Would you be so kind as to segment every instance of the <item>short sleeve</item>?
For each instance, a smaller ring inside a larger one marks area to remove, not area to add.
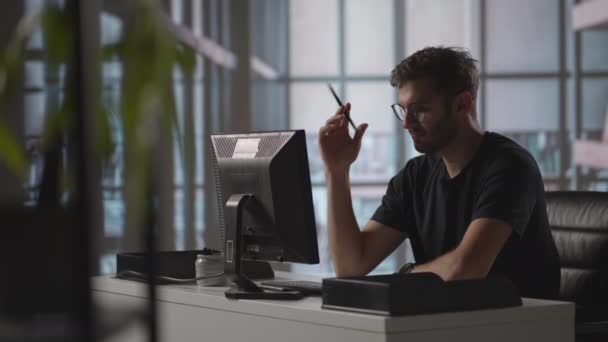
[[[540,173],[534,161],[531,156],[518,155],[516,156],[502,157],[489,166],[482,176],[480,186],[473,210],[472,220],[479,218],[491,218],[500,220],[510,225],[515,233],[520,237],[523,235],[530,219],[536,203],[539,189],[542,188]]]
[[[403,232],[407,233],[407,229],[411,226],[408,223],[409,212],[411,212],[411,203],[406,198],[410,198],[412,194],[409,179],[411,178],[412,166],[410,161],[401,171],[390,180],[386,192],[382,197],[382,201],[372,217],[373,220]]]

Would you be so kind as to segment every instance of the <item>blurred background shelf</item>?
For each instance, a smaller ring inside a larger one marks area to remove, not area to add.
[[[577,165],[601,169],[608,169],[608,107],[607,105],[604,121],[604,127],[601,139],[596,141],[590,140],[576,140],[574,143],[573,152],[574,163]]]
[[[608,28],[608,0],[589,0],[587,1],[583,1],[578,3],[573,6],[572,15],[572,25],[574,30],[580,30],[604,28]]]
[[[604,128],[601,140],[597,141],[589,140],[575,140],[573,146],[573,159],[575,165],[601,169],[608,169],[608,107],[604,119]],[[589,0],[585,1],[580,1],[572,6],[572,26],[575,31],[593,30],[602,29],[608,29],[608,0]]]
[[[599,142],[579,140],[574,143],[574,160],[577,165],[604,169],[608,169],[608,141]]]

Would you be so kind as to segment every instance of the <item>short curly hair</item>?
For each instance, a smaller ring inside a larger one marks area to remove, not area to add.
[[[414,53],[402,61],[391,71],[390,78],[390,84],[395,87],[399,88],[409,81],[427,78],[431,80],[434,89],[438,94],[443,95],[451,96],[465,90],[470,92],[476,99],[479,82],[479,71],[476,65],[479,62],[473,58],[468,51],[461,48],[437,46],[438,47],[427,47]]]

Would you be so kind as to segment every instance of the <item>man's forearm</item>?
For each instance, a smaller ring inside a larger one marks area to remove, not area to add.
[[[346,276],[359,275],[362,255],[362,247],[361,234],[353,212],[348,173],[348,171],[337,174],[326,174],[328,202],[328,237],[335,270],[338,276]]]
[[[446,253],[431,261],[423,264],[417,265],[412,269],[411,273],[426,272],[431,272],[437,274],[444,280],[458,280],[482,278],[486,275],[479,273],[474,266],[469,263],[469,266],[464,259],[464,257],[458,248]]]
[[[453,280],[476,279],[485,278],[493,265],[497,256],[512,233],[512,229],[510,225],[502,221],[493,219],[484,218],[480,218],[473,221],[469,226],[462,240],[454,250],[444,254],[432,261],[415,267],[411,272],[432,272],[437,274],[445,280]]]

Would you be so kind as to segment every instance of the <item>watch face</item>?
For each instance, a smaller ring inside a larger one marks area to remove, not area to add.
[[[416,264],[409,262],[407,263],[399,269],[398,273],[401,274],[409,273],[414,266]]]

